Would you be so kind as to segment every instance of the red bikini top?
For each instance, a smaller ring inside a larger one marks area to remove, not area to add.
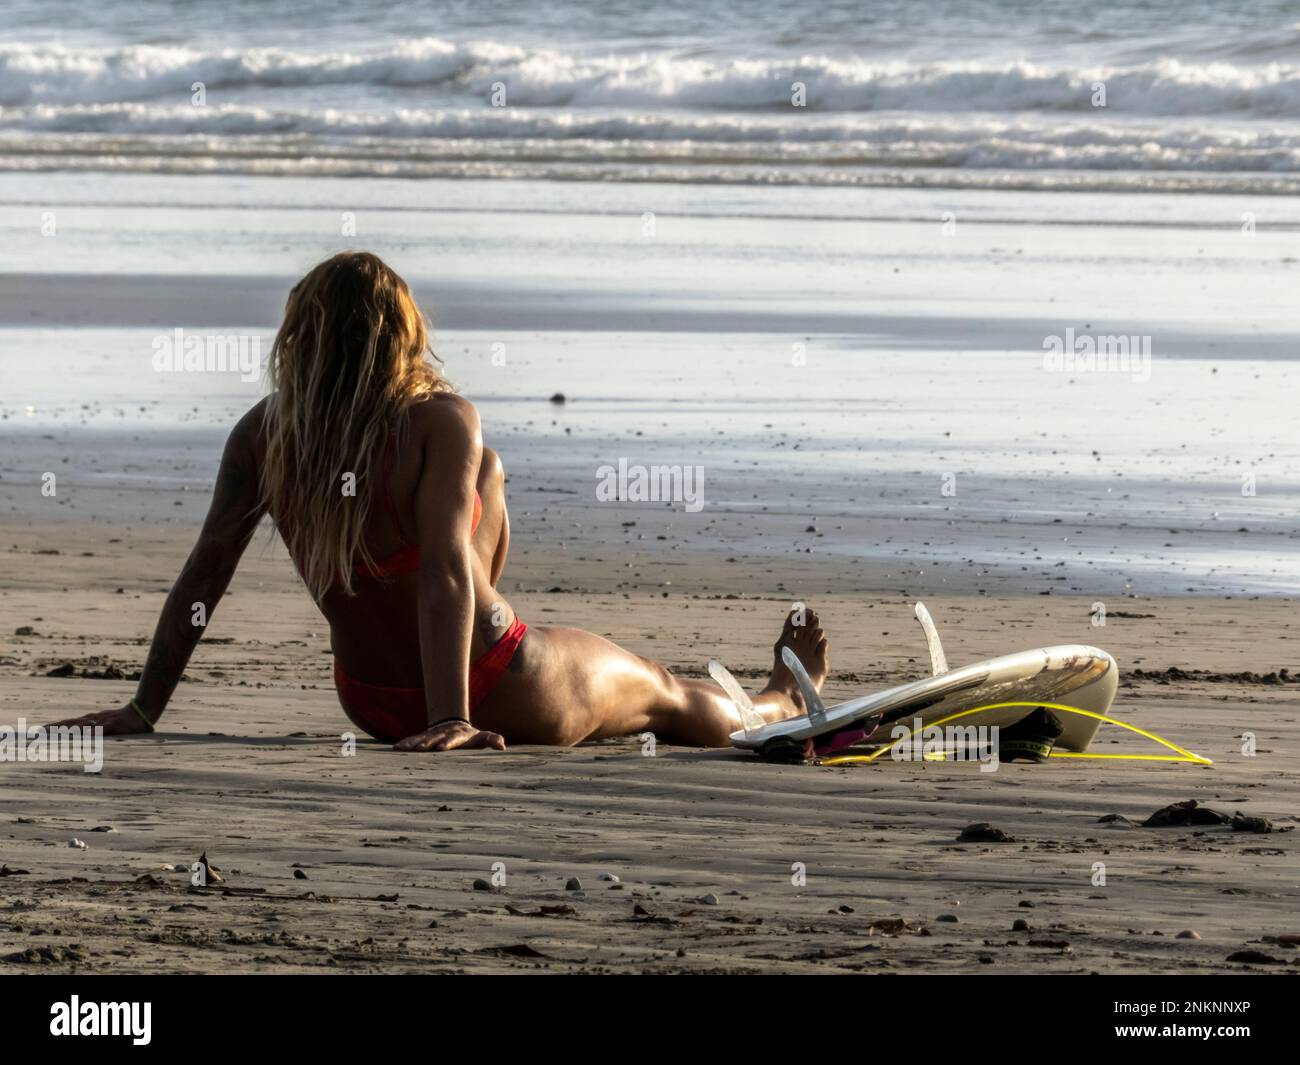
[[[354,575],[379,579],[417,571],[420,563],[420,551],[418,545],[405,540],[391,492],[389,482],[393,453],[394,435],[389,435],[385,448],[382,481],[383,495],[390,519],[402,545],[398,550],[371,566],[361,563],[354,564]],[[482,502],[479,493],[475,490],[474,505],[471,527],[471,537],[476,530],[482,518]]]

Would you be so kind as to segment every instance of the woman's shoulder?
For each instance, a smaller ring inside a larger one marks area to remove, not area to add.
[[[480,428],[478,412],[472,403],[458,394],[449,392],[437,392],[417,400],[409,407],[408,414],[411,428],[418,433],[431,432],[441,434],[478,433]]]
[[[268,395],[260,400],[244,413],[233,428],[228,438],[228,447],[234,446],[253,453],[260,453],[265,440],[266,421],[272,397]]]

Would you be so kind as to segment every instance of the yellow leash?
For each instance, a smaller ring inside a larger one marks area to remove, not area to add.
[[[922,728],[936,728],[950,722],[970,715],[998,709],[1021,707],[1036,708],[1040,707],[1087,716],[1105,723],[1116,725],[1155,741],[1177,753],[1173,755],[1093,754],[1083,752],[1050,752],[1051,758],[1069,758],[1174,762],[1213,766],[1213,761],[1189,751],[1151,732],[1102,714],[1062,704],[1018,701],[991,704],[955,713]],[[820,764],[829,766],[871,763],[910,738],[914,734],[913,730],[889,744],[867,755],[842,755],[820,760]]]

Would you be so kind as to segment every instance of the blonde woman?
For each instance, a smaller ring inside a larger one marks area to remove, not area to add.
[[[63,724],[102,725],[109,736],[152,732],[204,630],[191,623],[193,604],[203,602],[211,617],[263,515],[270,514],[314,600],[329,622],[339,702],[357,727],[405,752],[504,747],[506,743],[571,745],[585,740],[651,731],[667,743],[723,747],[740,724],[735,704],[712,682],[674,677],[663,667],[584,630],[526,625],[497,590],[510,541],[501,462],[481,441],[479,417],[473,405],[450,391],[431,360],[425,322],[403,280],[372,253],[341,253],[318,265],[293,288],[270,356],[271,394],[240,418],[225,446],[209,513],[193,550],[164,605],[134,700],[122,708],[69,720]],[[778,640],[771,679],[754,703],[768,722],[802,713],[802,700],[779,652],[789,645],[819,688],[827,671],[827,643],[814,612],[800,626],[788,617]]]

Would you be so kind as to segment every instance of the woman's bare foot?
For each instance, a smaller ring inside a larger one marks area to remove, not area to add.
[[[785,621],[781,635],[774,647],[774,664],[768,685],[764,690],[768,692],[780,692],[788,696],[800,713],[805,711],[804,702],[794,675],[782,660],[782,649],[790,646],[819,693],[828,673],[828,641],[820,625],[819,617],[814,610],[803,607],[791,611]]]

